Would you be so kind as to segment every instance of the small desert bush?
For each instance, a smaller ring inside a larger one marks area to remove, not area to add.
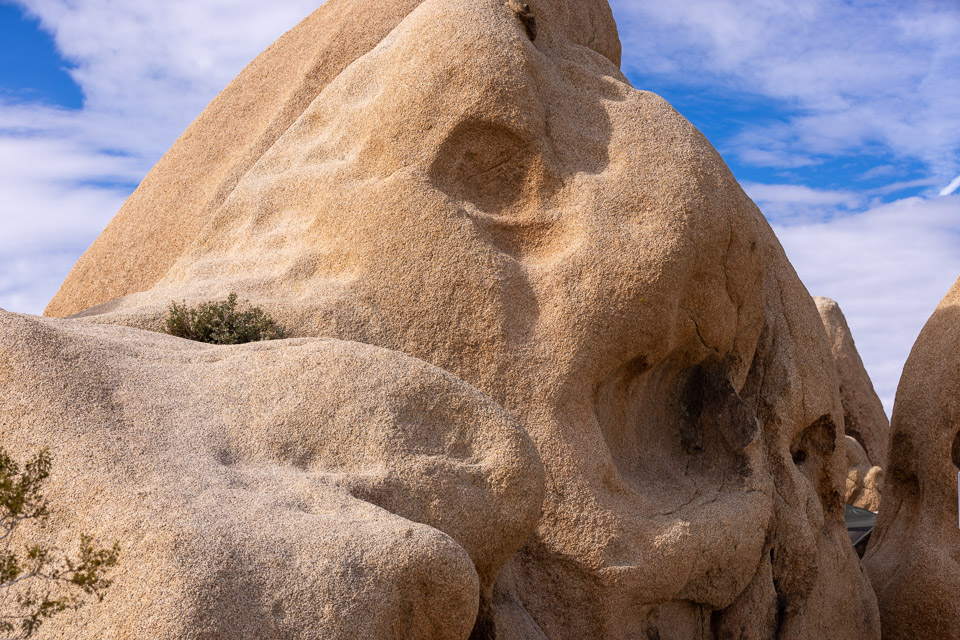
[[[254,307],[244,310],[237,310],[237,293],[231,293],[225,301],[204,303],[192,308],[172,302],[166,320],[165,331],[171,335],[197,341],[215,344],[228,345],[284,338],[284,330],[274,320],[258,307]]]

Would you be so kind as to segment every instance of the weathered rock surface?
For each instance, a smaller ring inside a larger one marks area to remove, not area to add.
[[[847,322],[839,306],[834,300],[823,297],[814,297],[829,341],[839,378],[841,399],[844,410],[844,427],[846,435],[852,437],[863,447],[872,466],[883,467],[886,463],[889,432],[889,421],[857,350]]]
[[[958,512],[958,475],[960,464],[960,285],[958,281],[934,312],[920,334],[905,365],[896,397],[891,424],[890,455],[880,513],[863,561],[879,597],[884,640],[957,640],[960,636],[960,519]]]
[[[385,2],[346,0],[330,0],[261,54],[209,105],[147,176],[97,240],[82,257],[47,308],[45,315],[65,316],[134,291],[147,290],[159,280],[188,246],[201,239],[205,228],[246,173],[293,124],[335,78],[384,39],[423,0],[392,0]],[[125,243],[133,239],[151,248],[143,252]]]
[[[845,502],[855,506],[877,512],[879,508],[884,473],[882,468],[871,464],[862,446],[852,437],[846,435],[845,440],[847,455],[847,470]]]
[[[876,512],[879,506],[884,476],[882,467],[886,462],[889,423],[880,400],[875,391],[857,350],[849,327],[839,306],[834,300],[823,297],[814,297],[815,302],[826,333],[837,372],[844,415],[845,446],[848,462],[845,497],[846,503]]]
[[[49,492],[56,508],[52,530],[71,533],[58,543],[66,547],[77,530],[91,531],[102,541],[121,541],[123,563],[104,603],[47,624],[43,637],[184,639],[189,638],[464,638],[471,633],[481,595],[488,597],[499,568],[523,544],[537,523],[543,494],[543,472],[530,439],[500,407],[462,381],[421,361],[376,347],[328,339],[304,339],[235,347],[214,347],[134,329],[38,319],[0,312],[0,422],[5,447],[24,457],[48,445],[57,460]]]
[[[842,518],[846,454],[835,366],[815,307],[763,217],[704,137],[659,97],[632,88],[620,71],[617,31],[606,0],[541,0],[530,3],[537,36],[503,0],[429,0],[417,2],[330,1],[252,64],[186,133],[70,275],[47,314],[80,314],[79,321],[27,323],[7,351],[44,382],[51,409],[33,409],[25,390],[0,415],[15,426],[20,450],[41,444],[26,425],[43,424],[82,462],[77,482],[61,484],[78,506],[130,492],[167,491],[127,519],[112,505],[102,533],[115,517],[138,542],[128,554],[172,579],[180,565],[163,531],[187,517],[186,549],[200,569],[158,592],[184,607],[180,620],[228,619],[235,600],[280,613],[288,637],[321,637],[330,619],[358,637],[462,637],[510,639],[878,638],[876,601],[847,538]],[[346,342],[288,341],[272,346],[204,348],[110,324],[156,329],[171,299],[197,303],[232,292],[268,310],[296,336],[329,336]],[[345,414],[335,450],[318,458],[317,471],[363,480],[368,440],[403,443],[378,453],[399,480],[359,492],[301,478],[329,436],[311,412]],[[58,389],[58,360],[24,351],[37,343],[55,354],[66,332],[88,345],[66,361],[111,391]],[[266,397],[265,354],[275,354],[283,371],[312,372],[317,381],[297,392]],[[455,470],[437,476],[406,461],[422,432],[439,434],[428,451]],[[91,615],[83,639],[116,636],[125,622]],[[347,586],[363,601],[354,607],[337,590],[345,558],[360,558]],[[152,455],[187,467],[171,489],[159,464],[138,469]],[[547,488],[536,527],[512,555],[540,506],[536,477],[542,463]],[[98,374],[111,352],[140,374]],[[523,441],[499,406],[533,439],[540,461],[524,452]],[[233,410],[222,414],[206,407],[222,393]],[[290,491],[309,506],[284,511]],[[114,447],[132,457],[113,469]],[[257,568],[282,565],[256,584]],[[134,566],[126,585],[148,579]],[[481,450],[488,467],[469,466]],[[430,424],[414,433],[395,425]],[[356,356],[365,367],[341,365]]]

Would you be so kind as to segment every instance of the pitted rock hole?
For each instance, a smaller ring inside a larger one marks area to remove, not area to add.
[[[530,5],[520,0],[509,0],[508,5],[524,27],[530,40],[535,41],[538,33],[537,22]]]
[[[955,436],[953,442],[951,455],[954,466],[960,470],[960,431]]]
[[[482,211],[489,213],[498,213],[511,206],[520,199],[538,155],[534,147],[509,128],[492,122],[471,120],[459,124],[444,142],[430,168],[430,178],[435,186],[452,197],[469,202]]]
[[[823,415],[810,424],[792,443],[790,450],[794,463],[813,488],[823,503],[825,509],[829,511],[842,509],[843,505],[842,497],[834,487],[830,477],[830,459],[837,451],[838,427],[829,415]]]
[[[805,429],[791,447],[791,452],[794,462],[800,466],[812,458],[820,462],[830,455],[836,448],[836,427],[829,415],[824,415],[813,422]]]

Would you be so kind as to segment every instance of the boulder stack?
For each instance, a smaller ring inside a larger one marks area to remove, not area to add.
[[[852,437],[846,435],[845,440],[847,455],[847,471],[845,501],[848,504],[875,512],[879,510],[881,491],[884,473],[882,468],[871,464],[862,446]]]

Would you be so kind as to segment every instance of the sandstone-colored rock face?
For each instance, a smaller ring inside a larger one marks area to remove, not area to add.
[[[199,240],[206,227],[246,173],[292,125],[333,79],[387,36],[422,0],[391,0],[387,2],[330,0],[254,60],[205,110],[147,176],[99,238],[80,259],[44,314],[63,317],[132,292],[149,289],[165,274],[187,247]],[[150,250],[138,251],[129,241],[141,243]]]
[[[704,137],[659,97],[633,89],[619,70],[619,39],[606,0],[530,1],[537,37],[504,0],[428,0],[418,3],[331,0],[251,65],[186,133],[78,265],[47,310],[54,317],[81,312],[79,319],[28,324],[39,333],[8,348],[30,370],[25,347],[69,332],[90,348],[67,362],[92,376],[107,352],[144,368],[119,391],[69,395],[55,385],[59,366],[48,359],[34,371],[63,420],[49,425],[89,464],[70,504],[96,499],[96,470],[114,446],[162,459],[194,460],[188,479],[149,501],[151,513],[100,524],[102,534],[143,537],[126,557],[164,558],[159,525],[191,513],[187,547],[201,569],[169,592],[191,621],[273,591],[269,610],[292,611],[288,637],[324,637],[324,609],[355,637],[462,637],[507,639],[878,638],[876,601],[848,540],[842,519],[846,457],[835,366],[815,307],[762,216]],[[157,329],[171,299],[196,304],[231,292],[270,311],[294,336],[335,338],[346,342],[290,340],[266,347],[198,347],[112,324]],[[345,413],[335,449],[316,468],[365,478],[363,462],[379,456],[398,479],[369,490],[313,489],[301,460],[331,436],[299,411]],[[319,378],[295,394],[265,397],[264,353]],[[107,495],[164,488],[169,481],[130,462],[104,487]],[[428,423],[430,459],[450,460],[448,476],[405,463],[417,439],[398,425]],[[259,505],[259,515],[280,511],[276,527],[249,527],[222,505]],[[67,420],[63,408],[95,403],[124,430],[109,429],[92,418]],[[355,607],[339,600],[341,558],[359,558],[348,587],[363,601]],[[26,449],[40,443],[13,409],[3,409]],[[230,480],[258,465],[282,467],[283,478]],[[89,618],[90,638],[112,637],[122,622]],[[287,477],[309,507],[284,516]],[[207,503],[223,521],[210,544],[203,534]],[[158,414],[181,416],[174,425],[135,419],[156,402]],[[285,566],[252,586],[244,567]],[[229,389],[232,410],[223,415],[206,406]],[[175,576],[175,560],[147,560],[162,575]],[[355,370],[339,363],[344,350],[368,364]],[[383,443],[376,456],[364,454],[370,438]],[[532,459],[523,446],[524,431],[537,447]],[[234,637],[262,637],[264,629],[244,630]],[[537,480],[541,467],[546,479],[542,505]],[[137,599],[118,587],[110,597]],[[395,364],[376,372],[378,357]],[[313,524],[311,508],[329,519]]]
[[[847,455],[847,470],[845,502],[852,505],[875,512],[879,509],[884,472],[882,468],[871,464],[862,446],[852,437],[846,435],[845,440]]]
[[[499,569],[535,528],[543,495],[543,472],[531,441],[502,408],[462,381],[423,362],[372,346],[327,339],[303,339],[227,348],[204,345],[141,330],[46,320],[0,312],[0,418],[4,446],[21,458],[49,445],[56,461],[48,493],[55,507],[52,531],[71,532],[58,542],[66,547],[79,529],[122,544],[122,565],[104,603],[47,624],[42,637],[82,639],[465,638],[471,633],[481,595],[490,593]]]
[[[889,422],[881,402],[866,371],[856,347],[849,327],[839,306],[833,299],[816,296],[815,301],[829,341],[839,378],[841,398],[844,410],[845,433],[856,440],[863,447],[872,466],[883,467],[886,463],[889,432]]]
[[[958,472],[960,468],[960,286],[960,280],[945,297],[923,329],[908,358],[898,389],[892,417],[889,461],[879,516],[863,561],[875,588],[880,605],[884,640],[960,640],[960,517],[958,513]]]

